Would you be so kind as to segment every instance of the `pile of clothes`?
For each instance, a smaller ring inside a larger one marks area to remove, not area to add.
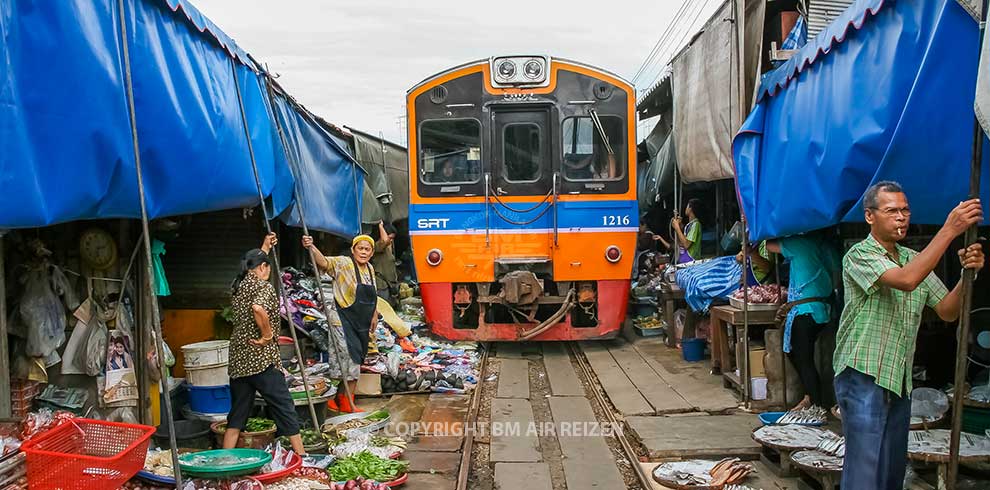
[[[414,391],[427,391],[449,393],[467,393],[478,383],[478,369],[480,358],[477,342],[461,342],[453,343],[437,340],[415,332],[405,338],[397,337],[394,332],[381,320],[375,331],[376,352],[368,354],[362,371],[382,374],[382,392],[391,393]],[[425,326],[421,323],[412,325],[421,331]]]
[[[328,298],[331,315],[336,315],[336,306],[332,300],[333,296],[333,284],[329,277],[324,275],[320,283],[313,277],[291,267],[285,267],[282,272],[281,276],[285,293],[288,300],[282,304],[282,313],[311,338],[321,352],[330,352],[329,322],[320,299],[319,290],[322,286],[324,297]]]

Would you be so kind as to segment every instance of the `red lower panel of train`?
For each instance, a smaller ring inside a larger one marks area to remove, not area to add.
[[[534,324],[498,323],[485,323],[482,319],[474,328],[455,327],[452,283],[427,283],[420,285],[427,323],[434,334],[451,340],[502,341],[519,341],[521,333],[533,328]],[[626,280],[597,281],[597,324],[592,326],[576,326],[572,324],[573,310],[561,322],[529,340],[538,341],[568,341],[609,339],[617,337],[627,312],[630,281]]]

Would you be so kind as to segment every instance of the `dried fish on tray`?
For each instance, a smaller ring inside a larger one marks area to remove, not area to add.
[[[679,489],[702,490],[724,490],[727,485],[734,485],[739,483],[755,470],[751,465],[743,463],[737,458],[728,458],[720,461],[700,460],[677,461],[660,464],[653,471],[653,479],[664,486]]]
[[[792,410],[787,412],[774,423],[775,425],[796,424],[808,425],[815,424],[821,424],[826,421],[827,413],[824,408],[815,406],[804,409]]]
[[[792,462],[797,466],[806,471],[819,473],[826,472],[841,472],[843,465],[844,458],[830,455],[814,450],[805,450],[794,453],[791,457]]]
[[[818,427],[799,425],[771,425],[758,428],[752,434],[753,439],[762,445],[779,450],[791,451],[803,449],[814,449],[825,437],[834,436],[832,432]]]
[[[844,437],[829,433],[826,437],[822,439],[816,448],[817,451],[832,456],[843,458],[845,450],[845,444]]]
[[[910,459],[928,462],[947,462],[949,458],[950,430],[922,430],[910,431],[908,439],[908,455]],[[968,462],[983,462],[990,461],[990,441],[987,437],[968,433],[961,433],[959,448],[960,460]]]

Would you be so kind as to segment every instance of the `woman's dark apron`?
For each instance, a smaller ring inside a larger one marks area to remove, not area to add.
[[[354,303],[348,307],[344,307],[337,301],[337,308],[343,329],[349,356],[354,363],[361,365],[366,357],[369,346],[371,324],[377,305],[377,291],[374,284],[365,284],[356,262],[352,257],[352,263],[357,282]]]

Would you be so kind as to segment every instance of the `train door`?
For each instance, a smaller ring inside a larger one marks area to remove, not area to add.
[[[545,107],[536,107],[492,109],[492,152],[490,160],[491,178],[491,204],[495,220],[493,226],[501,236],[495,252],[498,260],[505,261],[530,259],[550,261],[550,230],[552,218],[552,188],[553,176],[551,108]]]

